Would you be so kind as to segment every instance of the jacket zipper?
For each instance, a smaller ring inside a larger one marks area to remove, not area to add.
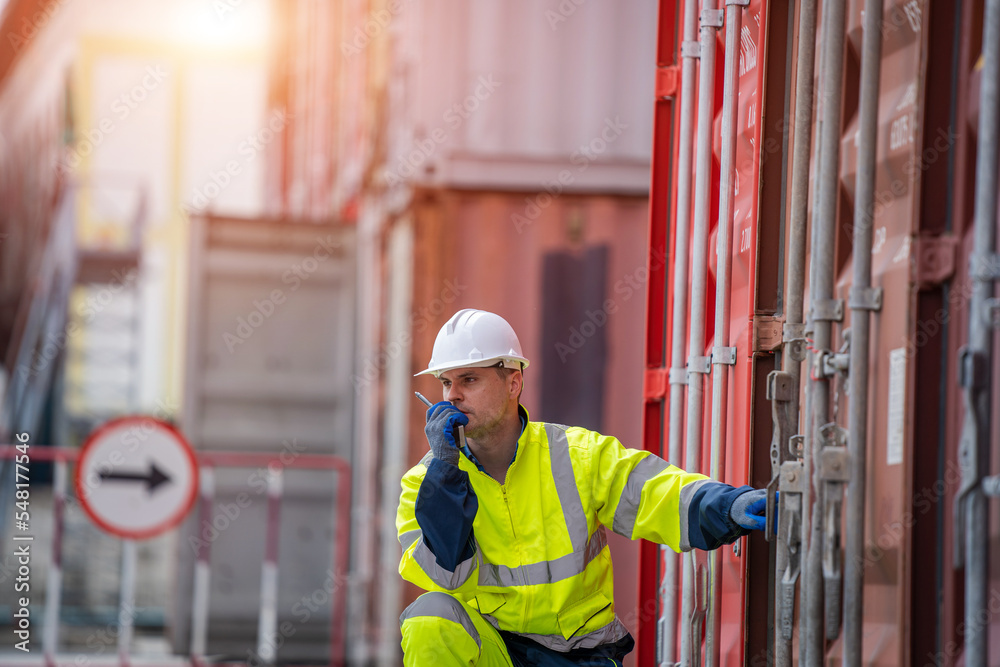
[[[514,539],[514,543],[517,550],[519,562],[523,562],[524,559],[512,514],[507,493],[507,489],[505,485],[501,485],[501,490],[504,503],[507,511],[510,528]],[[520,576],[522,586],[528,583],[524,578],[523,573],[519,564],[517,571]]]
[[[509,523],[511,527],[511,531],[516,541],[517,535],[514,525],[513,517],[511,512],[509,500],[507,494],[507,490],[505,486],[501,485],[501,490],[504,503],[507,511]]]
[[[508,517],[508,523],[514,539],[514,546],[517,552],[519,565],[517,570],[521,580],[521,584],[525,586],[520,592],[524,599],[524,607],[526,610],[531,602],[529,592],[520,565],[524,559],[522,550],[515,526],[508,496],[506,482],[510,473],[510,469],[519,462],[516,458],[509,467],[505,475],[504,481],[500,482],[484,471],[480,470],[477,471],[499,486]]]

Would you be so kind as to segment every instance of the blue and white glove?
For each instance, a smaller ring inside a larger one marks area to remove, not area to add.
[[[429,408],[426,417],[425,433],[434,457],[446,463],[457,466],[459,461],[459,453],[457,435],[457,429],[459,425],[466,425],[469,421],[468,417],[449,402],[441,401]]]
[[[746,492],[737,497],[730,508],[730,517],[737,524],[746,530],[764,530],[766,526],[766,520],[765,516],[767,503],[767,491],[763,489],[754,489]]]

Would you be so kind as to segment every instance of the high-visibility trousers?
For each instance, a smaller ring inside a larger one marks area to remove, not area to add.
[[[427,592],[416,599],[400,616],[405,666],[436,667],[466,666],[493,667],[519,667],[523,665],[559,666],[568,665],[621,665],[620,658],[632,648],[631,636],[610,649],[617,653],[619,648],[623,650],[616,658],[607,656],[601,651],[578,652],[574,655],[560,654],[529,642],[523,643],[512,636],[514,659],[500,633],[474,608],[447,593],[439,592]]]
[[[428,592],[418,597],[401,615],[402,647],[404,654],[404,665],[446,667],[454,665],[478,665],[484,667],[514,667],[505,645],[496,629],[475,609],[447,593],[439,592]]]

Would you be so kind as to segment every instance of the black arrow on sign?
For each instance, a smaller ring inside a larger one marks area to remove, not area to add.
[[[123,472],[114,472],[108,471],[100,473],[100,478],[104,480],[124,482],[131,482],[136,481],[145,482],[147,486],[147,490],[150,494],[159,486],[164,483],[171,481],[169,476],[156,467],[155,463],[150,463],[150,469],[148,474],[144,474]]]

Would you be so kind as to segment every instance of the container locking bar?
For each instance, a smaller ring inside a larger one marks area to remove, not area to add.
[[[989,326],[992,317],[987,303],[994,297],[994,283],[1000,279],[1000,260],[996,246],[996,225],[998,205],[997,181],[1000,176],[1000,28],[1000,0],[986,0],[983,17],[982,62],[979,96],[979,114],[975,153],[976,159],[972,250],[970,260],[971,293],[968,303],[968,323],[966,345],[960,359],[963,375],[963,401],[965,410],[959,447],[959,462],[962,480],[956,507],[959,517],[955,532],[958,555],[957,565],[964,566],[964,662],[967,667],[985,667],[989,662],[989,626],[981,620],[991,614],[987,600],[990,563],[989,516],[983,484],[989,472],[992,424],[990,383],[986,376],[993,363],[994,335]]]
[[[694,570],[694,580],[693,587],[694,599],[693,608],[688,628],[692,648],[690,662],[691,667],[702,667],[702,651],[698,648],[701,644],[709,606],[709,576],[708,559],[705,552],[699,550],[691,551],[691,563]]]

